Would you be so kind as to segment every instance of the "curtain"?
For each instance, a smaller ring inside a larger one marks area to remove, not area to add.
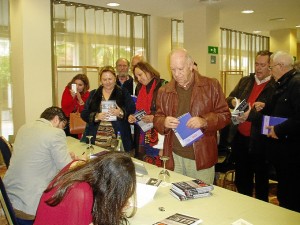
[[[148,36],[149,16],[144,14],[117,10],[94,6],[70,2],[53,0],[53,12],[54,48],[55,62],[57,66],[99,66],[110,65],[114,66],[117,59],[123,57],[130,60],[133,55],[140,54],[149,59]]]
[[[171,39],[171,47],[172,49],[179,48],[183,48],[184,40],[184,22],[185,21],[181,20],[172,19],[171,23],[172,25],[171,30],[172,34]]]
[[[221,46],[220,50],[221,60],[221,71],[243,71],[244,76],[248,75],[254,71],[255,67],[255,57],[257,52],[261,50],[269,50],[269,37],[253,34],[243,32],[224,28],[221,28]]]
[[[8,141],[8,136],[13,134],[12,106],[12,89],[11,85],[10,62],[10,32],[9,9],[9,0],[0,0],[0,135],[4,136]]]

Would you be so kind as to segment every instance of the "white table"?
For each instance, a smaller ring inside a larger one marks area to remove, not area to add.
[[[133,218],[129,219],[131,225],[150,225],[171,215],[177,213],[181,213],[197,217],[203,220],[203,225],[228,225],[241,218],[255,225],[300,225],[300,214],[280,207],[275,205],[258,200],[254,198],[242,195],[214,185],[213,195],[211,197],[196,199],[185,201],[179,201],[169,194],[170,186],[165,187],[159,187],[152,202],[149,203],[142,208],[138,209],[136,214]],[[69,150],[74,151],[76,155],[81,155],[85,150],[87,145],[78,141],[68,136],[67,141]],[[156,166],[144,163],[151,177],[157,178],[161,168],[157,168]],[[171,182],[190,180],[190,178],[174,172],[170,171],[171,177]],[[95,146],[95,152],[101,151],[101,148]],[[158,207],[164,207],[166,211],[160,211]]]

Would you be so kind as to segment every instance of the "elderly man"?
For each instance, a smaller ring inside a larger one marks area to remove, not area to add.
[[[4,178],[4,183],[9,197],[15,212],[19,224],[33,224],[37,208],[42,194],[50,182],[59,171],[68,164],[71,160],[70,154],[68,152],[66,142],[66,136],[63,130],[67,122],[67,119],[61,108],[55,107],[49,107],[41,114],[41,118],[32,123],[26,124],[21,127],[18,132],[14,144],[14,149],[10,164]]]
[[[265,156],[264,141],[263,143],[264,137],[261,133],[261,121],[256,121],[255,119],[260,117],[260,113],[257,113],[265,103],[272,95],[273,91],[274,79],[269,79],[271,78],[269,69],[270,57],[272,53],[268,51],[261,51],[257,53],[255,64],[255,74],[251,74],[242,78],[226,99],[230,108],[235,108],[236,104],[236,99],[243,100],[244,98],[251,107],[250,115],[249,115],[248,120],[237,125],[230,131],[236,131],[232,144],[232,149],[234,154],[236,175],[235,182],[238,192],[249,196],[253,196],[253,189],[254,185],[253,181],[255,178],[255,196],[259,199],[268,202],[269,182],[269,178],[268,174],[269,170],[268,164]]]
[[[272,54],[269,69],[276,82],[275,85],[275,91],[270,102],[267,103],[262,113],[270,116],[287,118],[286,122],[273,126],[268,126],[269,132],[268,137],[267,153],[269,159],[274,165],[277,174],[278,186],[277,196],[279,201],[280,206],[299,212],[300,212],[300,198],[299,185],[298,185],[300,178],[300,150],[299,152],[300,141],[300,73],[293,68],[294,61],[292,56],[284,52],[280,51]]]
[[[123,58],[119,58],[116,62],[117,79],[117,83],[120,87],[125,88],[128,90],[131,95],[133,95],[134,88],[133,85],[133,79],[129,74],[129,62],[127,59]]]
[[[217,142],[216,135],[217,131],[227,125],[230,121],[230,112],[220,85],[217,80],[202,76],[198,72],[193,69],[194,62],[185,49],[176,49],[171,52],[170,57],[170,67],[173,77],[169,83],[159,89],[156,102],[157,106],[157,111],[154,118],[154,125],[158,132],[165,135],[163,154],[171,158],[167,161],[167,168],[190,177],[201,179],[205,182],[210,184],[214,182],[214,166],[217,162],[218,158]],[[178,127],[179,122],[178,117],[188,112],[191,114],[192,118],[187,121],[187,127],[194,128],[199,128],[203,131],[204,136],[189,146],[183,148],[174,133],[173,129]]]

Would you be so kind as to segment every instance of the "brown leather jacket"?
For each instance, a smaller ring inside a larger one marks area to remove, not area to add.
[[[195,77],[189,111],[191,115],[201,117],[207,120],[207,127],[203,130],[204,136],[194,143],[193,146],[197,170],[209,168],[215,165],[218,159],[217,140],[217,130],[218,130],[226,126],[230,121],[230,112],[220,85],[218,80],[202,76],[198,72],[194,72]],[[156,101],[157,107],[157,111],[154,118],[154,126],[158,132],[165,135],[163,153],[171,158],[167,161],[166,166],[169,169],[174,170],[174,161],[172,156],[173,138],[176,138],[173,130],[169,128],[165,128],[164,123],[166,117],[171,116],[176,117],[176,113],[178,104],[178,99],[175,87],[175,81],[173,78],[169,83],[159,89]]]

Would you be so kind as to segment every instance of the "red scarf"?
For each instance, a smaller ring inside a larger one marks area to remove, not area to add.
[[[142,86],[137,97],[136,108],[137,110],[141,110],[144,109],[147,114],[150,114],[151,112],[151,105],[153,97],[153,93],[156,86],[156,80],[154,80],[150,90],[148,94],[146,88],[146,87],[147,86],[143,85]]]

